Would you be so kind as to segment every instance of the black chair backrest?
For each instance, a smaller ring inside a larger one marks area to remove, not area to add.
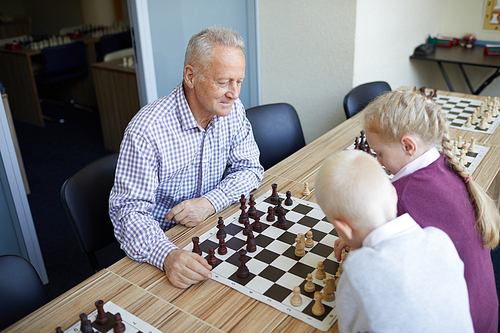
[[[102,60],[106,54],[119,50],[128,48],[132,47],[132,40],[130,31],[126,31],[124,32],[115,34],[105,35],[100,38],[99,47],[100,45],[100,60]]]
[[[260,161],[262,165],[266,170],[300,149],[305,146],[305,141],[299,118],[296,111],[290,104],[284,103],[279,103],[275,104],[271,104],[254,107],[246,110],[246,115],[252,126],[254,137],[260,151]]]
[[[16,322],[45,304],[49,301],[49,297],[34,267],[24,258],[14,255],[2,255],[0,259],[0,331]]]
[[[67,80],[72,78],[81,77],[88,73],[88,66],[86,54],[86,48],[83,41],[76,41],[68,44],[44,48],[41,52],[42,68],[41,80],[46,84],[56,82]]]
[[[391,91],[391,87],[387,82],[381,81],[376,81],[374,82],[366,83],[353,88],[349,93],[345,96],[343,104],[347,120],[348,119],[356,114],[360,111],[364,109],[368,104],[379,96],[387,92]]]
[[[114,153],[97,160],[86,166],[65,181],[61,189],[61,199],[78,240],[80,247],[84,253],[86,253],[91,263],[92,268],[97,272],[101,269],[98,263],[94,252],[99,250],[111,244],[116,241],[114,234],[112,223],[109,218],[108,207],[109,195],[114,182],[114,176],[118,157],[118,153]]]

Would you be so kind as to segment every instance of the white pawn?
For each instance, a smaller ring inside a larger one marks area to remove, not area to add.
[[[305,182],[304,184],[304,188],[302,194],[304,196],[310,195],[311,193],[310,189],[309,191],[309,186],[308,182]]]
[[[291,305],[296,306],[300,306],[302,303],[302,299],[300,295],[300,288],[299,286],[295,286],[293,290],[293,295],[290,300]]]
[[[122,59],[122,65],[123,67],[127,67],[128,61],[127,63],[127,59],[128,58],[124,57]]]
[[[459,151],[458,146],[458,142],[456,139],[453,144],[453,148],[452,150],[454,154],[457,154]]]
[[[465,150],[461,150],[460,155],[459,163],[463,166],[465,167],[467,162],[466,156],[466,152]]]
[[[475,144],[476,140],[474,137],[471,137],[470,145],[469,150],[470,151],[475,152],[476,150]]]
[[[468,117],[466,122],[464,126],[466,127],[470,127],[472,126],[472,122],[471,117]]]
[[[462,148],[463,143],[462,138],[462,136],[458,136],[458,140],[456,141],[458,141],[457,146],[458,148]]]
[[[486,129],[486,128],[488,124],[488,122],[487,117],[482,117],[481,120],[479,127],[479,129],[483,129],[482,130]]]
[[[313,235],[311,230],[309,230],[306,234],[305,246],[309,248],[314,246],[314,240],[312,239]]]

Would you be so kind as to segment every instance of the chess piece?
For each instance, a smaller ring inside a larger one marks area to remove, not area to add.
[[[326,274],[324,270],[324,265],[322,261],[319,261],[317,267],[316,275],[315,275],[317,279],[322,280],[326,277]]]
[[[222,217],[219,217],[217,226],[218,230],[216,236],[217,239],[225,238],[226,237],[226,233],[224,229],[225,226]]]
[[[287,206],[291,206],[293,203],[293,201],[291,197],[291,193],[292,192],[288,191],[286,193],[286,198],[284,204]]]
[[[98,325],[105,325],[109,320],[108,316],[107,315],[104,310],[103,306],[104,304],[103,300],[99,300],[95,302],[95,305],[97,309],[97,313],[96,322]]]
[[[307,196],[311,194],[311,191],[309,190],[309,186],[308,182],[305,182],[304,184],[304,188],[302,194],[303,196]]]
[[[269,206],[268,209],[268,213],[266,219],[269,222],[274,222],[275,220],[274,210],[272,206]]]
[[[56,326],[55,332],[58,333],[63,333],[63,332],[60,326],[58,326],[57,328]]]
[[[463,143],[462,136],[458,136],[457,142],[458,140],[457,146],[458,148],[462,148]]]
[[[343,271],[342,264],[343,263],[340,263],[335,275],[337,278],[341,278],[340,277]]]
[[[482,130],[486,129],[487,125],[488,125],[488,121],[487,117],[482,117],[481,120],[479,127],[479,129],[483,129]]]
[[[357,150],[359,149],[359,137],[356,137],[355,140],[354,145],[354,149]]]
[[[244,205],[240,207],[241,211],[241,213],[238,221],[242,224],[245,224],[246,221],[250,221],[248,220],[248,216],[246,212],[246,206]]]
[[[122,65],[123,67],[127,67],[128,63],[127,59],[128,58],[124,57],[122,59]]]
[[[324,282],[325,286],[323,290],[323,295],[324,293],[323,299],[328,302],[333,301],[335,298],[335,294],[334,294],[336,289],[335,282],[335,277],[331,275],[329,275],[324,279],[323,280],[323,284]]]
[[[244,223],[243,235],[248,236],[248,231],[250,228],[250,223],[249,219],[246,219]]]
[[[246,244],[246,248],[248,252],[255,252],[256,250],[256,244],[254,236],[252,232],[251,231],[248,235]]]
[[[305,247],[304,234],[300,233],[299,232],[295,240],[296,243],[295,248],[295,253],[294,251],[295,256],[299,257],[303,257],[305,254]]]
[[[218,254],[223,255],[227,254],[227,248],[225,243],[225,239],[224,238],[220,238],[219,241]]]
[[[114,323],[113,332],[116,333],[121,333],[125,332],[126,328],[122,321],[122,318],[119,312],[114,315]]]
[[[474,111],[471,117],[471,124],[474,125],[477,123],[477,113],[478,112]]]
[[[321,316],[324,314],[325,310],[325,309],[322,303],[323,295],[323,293],[319,291],[316,291],[314,294],[315,303],[312,308],[312,313],[316,316]]]
[[[360,135],[360,139],[358,149],[364,151],[366,149],[366,145],[365,134],[364,130],[361,130]]]
[[[212,266],[216,265],[217,261],[217,258],[215,256],[215,250],[214,248],[210,248],[209,251],[209,255],[207,259],[208,264]]]
[[[458,141],[456,140],[455,139],[452,150],[454,154],[457,154],[459,152],[458,145]]]
[[[199,237],[194,237],[192,238],[193,246],[192,252],[196,253],[201,256],[202,254],[201,248],[199,246]]]
[[[254,198],[252,194],[250,194],[249,201],[249,208],[247,212],[247,215],[250,217],[255,218],[255,217],[257,213],[257,209],[256,211],[255,204],[256,204]]]
[[[294,306],[300,306],[302,303],[302,299],[300,295],[300,288],[299,286],[295,286],[293,289],[293,295],[290,300],[291,305]]]
[[[79,315],[81,324],[80,327],[80,331],[83,333],[94,333],[94,331],[92,328],[90,321],[89,322],[87,315],[84,313],[82,313]]]
[[[240,262],[240,266],[237,272],[237,276],[240,278],[247,278],[249,275],[249,271],[246,265],[247,257],[246,259],[246,254],[247,252],[243,249],[242,249],[238,252],[240,256],[238,259]]]
[[[475,152],[476,150],[475,144],[476,140],[474,137],[471,137],[470,145],[469,150],[470,151]]]
[[[130,68],[134,66],[134,58],[135,57],[132,56],[128,57],[127,62],[127,66]]]
[[[466,156],[466,152],[465,150],[461,150],[460,155],[459,161],[461,165],[465,167],[467,163]]]
[[[314,240],[312,239],[313,235],[312,231],[310,229],[306,234],[305,246],[309,248],[313,247],[314,245]]]
[[[471,117],[468,117],[466,122],[464,126],[467,127],[471,127],[472,125],[472,121]]]
[[[262,230],[262,226],[260,222],[260,217],[257,215],[256,214],[254,221],[254,223],[252,225],[252,229],[255,231],[260,231]]]
[[[272,193],[270,199],[271,203],[277,204],[279,197],[277,190],[277,184],[272,184]]]
[[[246,200],[245,195],[242,194],[239,201],[240,201],[240,208],[241,210],[243,206],[244,207],[246,208]]]
[[[281,198],[278,203],[279,207],[277,211],[278,218],[277,219],[277,226],[282,229],[286,229],[287,227],[287,223],[285,210],[280,206]]]
[[[312,273],[308,273],[306,279],[307,281],[304,286],[304,290],[307,292],[313,292],[315,289],[315,284],[311,281],[313,280]]]

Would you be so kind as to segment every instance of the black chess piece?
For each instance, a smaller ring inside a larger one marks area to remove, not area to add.
[[[247,278],[249,275],[249,271],[246,265],[247,260],[246,255],[247,251],[246,251],[243,249],[242,249],[238,252],[240,256],[238,259],[240,262],[240,266],[237,272],[237,276],[240,278]]]
[[[209,251],[209,255],[207,260],[208,264],[210,264],[212,266],[216,265],[217,261],[217,258],[215,256],[215,250],[214,248],[210,248]]]
[[[120,313],[116,313],[114,316],[114,323],[113,332],[116,333],[121,333],[125,332],[126,328],[122,321],[122,318]]]
[[[248,221],[248,216],[245,210],[246,208],[246,206],[241,206],[240,209],[241,209],[241,213],[238,221],[240,222],[238,223],[245,224],[245,221]]]
[[[256,244],[255,239],[253,233],[250,232],[248,235],[246,245],[247,245],[246,247],[248,252],[255,252],[256,250]]]
[[[192,240],[193,244],[193,248],[192,252],[196,253],[201,256],[202,254],[201,247],[200,249],[199,242],[199,237],[193,237]]]
[[[277,225],[278,227],[282,229],[286,229],[287,227],[287,221],[285,216],[286,214],[285,210],[281,207],[281,209],[278,209],[277,216],[278,214]]]
[[[272,193],[270,197],[270,202],[276,204],[278,202],[279,196],[277,190],[277,184],[272,184]]]
[[[291,197],[291,191],[287,191],[286,194],[286,198],[284,204],[287,206],[291,206],[293,203],[293,201]]]
[[[274,222],[275,220],[274,210],[272,206],[269,206],[268,209],[268,213],[266,219],[269,222]]]
[[[252,227],[254,231],[258,231],[262,230],[262,226],[260,222],[260,219],[258,215],[256,215],[254,223],[253,222]]]
[[[225,244],[225,240],[224,238],[220,238],[219,241],[218,253],[221,255],[223,255],[227,254],[227,248]]]
[[[97,313],[96,322],[98,325],[104,325],[109,322],[109,318],[105,312],[103,307],[104,303],[103,300],[99,300],[95,302],[95,305],[97,309]]]
[[[248,235],[248,231],[250,226],[250,222],[248,218],[247,220],[245,220],[244,224],[243,235],[247,236]]]
[[[226,233],[224,229],[225,227],[224,222],[221,216],[220,218],[219,216],[217,228],[220,229],[217,232],[216,237],[217,239],[224,238],[225,240],[226,234]]]
[[[246,199],[244,194],[242,194],[240,200],[239,199],[240,203],[240,208],[241,210],[244,206],[246,209]]]
[[[83,333],[94,333],[94,331],[89,320],[88,319],[87,315],[84,313],[82,313],[78,316],[80,316],[80,320],[81,324],[80,327],[80,331]]]
[[[250,217],[255,218],[256,214],[257,216],[257,211],[255,207],[255,203],[256,205],[254,198],[252,194],[250,194],[249,199],[249,208],[247,212],[247,215]]]

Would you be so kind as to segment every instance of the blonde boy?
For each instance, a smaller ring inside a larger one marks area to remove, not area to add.
[[[340,332],[474,332],[469,309],[467,288],[463,275],[464,267],[450,238],[441,230],[431,227],[422,229],[407,213],[397,218],[397,193],[379,163],[368,154],[360,151],[343,151],[328,158],[318,172],[315,187],[317,202],[351,249],[343,264],[343,272],[337,288],[337,306]]]

